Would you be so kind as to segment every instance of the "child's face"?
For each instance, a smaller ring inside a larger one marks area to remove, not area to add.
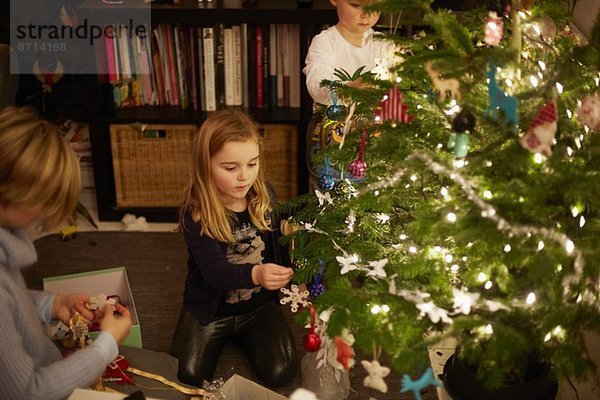
[[[362,34],[375,25],[380,16],[379,12],[366,13],[363,9],[362,2],[358,0],[330,0],[331,4],[336,7],[340,25],[346,30],[355,34]]]
[[[22,207],[0,204],[0,226],[5,228],[16,229],[24,229],[40,218],[43,212],[43,206],[39,205],[32,207]]]
[[[216,187],[226,206],[227,207],[236,211],[240,211],[246,208],[246,195],[256,180],[259,172],[259,148],[258,143],[252,140],[242,142],[232,141],[226,143],[220,151],[211,157],[211,161],[212,177]]]

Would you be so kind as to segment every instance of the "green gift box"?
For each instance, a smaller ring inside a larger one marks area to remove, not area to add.
[[[133,324],[130,333],[121,345],[124,346],[142,348],[142,339],[140,326],[125,267],[119,267],[117,268],[105,269],[88,272],[57,276],[43,278],[43,286],[45,291],[56,294],[82,293],[86,293],[93,297],[102,294],[108,296],[118,296],[122,304],[127,307],[131,314]],[[99,332],[91,332],[90,336],[94,339],[98,336]]]

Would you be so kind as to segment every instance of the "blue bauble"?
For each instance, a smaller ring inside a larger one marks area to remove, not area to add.
[[[328,118],[335,121],[338,121],[344,118],[346,111],[346,110],[345,106],[335,104],[328,107],[326,113]]]
[[[313,299],[317,297],[325,292],[325,288],[323,284],[321,283],[314,283],[310,285],[309,290],[310,295]]]
[[[335,184],[335,180],[332,176],[328,174],[324,174],[319,177],[318,181],[318,185],[320,189],[324,191],[328,191],[332,189],[333,188]]]

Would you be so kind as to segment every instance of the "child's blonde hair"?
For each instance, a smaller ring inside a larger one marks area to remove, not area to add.
[[[263,172],[262,138],[257,125],[247,114],[234,110],[220,110],[212,113],[204,122],[192,140],[190,179],[185,191],[185,200],[180,211],[180,229],[184,228],[183,219],[186,211],[190,211],[193,221],[200,223],[200,233],[222,242],[233,243],[232,224],[233,213],[224,206],[213,180],[211,165],[211,157],[218,153],[228,142],[245,142],[249,140],[255,141],[259,147],[259,169],[257,178],[247,194],[249,215],[252,222],[256,228],[262,231],[271,229],[269,213],[272,211],[271,200]]]
[[[3,205],[23,208],[43,206],[44,213],[39,226],[44,230],[53,228],[72,215],[78,201],[80,188],[80,176],[78,160],[55,126],[39,117],[34,111],[26,108],[7,107],[0,112],[0,201]]]

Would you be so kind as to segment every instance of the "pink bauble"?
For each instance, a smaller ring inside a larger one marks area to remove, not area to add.
[[[581,105],[577,108],[576,112],[579,122],[583,125],[588,126],[592,130],[596,131],[600,131],[600,96],[598,94],[587,96],[581,100]]]
[[[497,17],[496,12],[490,12],[489,17],[486,21],[484,29],[484,40],[487,45],[494,46],[499,44],[502,39],[503,35],[503,22],[501,18]]]
[[[364,178],[366,175],[367,165],[365,161],[358,159],[351,162],[348,168],[348,171],[356,178]]]

